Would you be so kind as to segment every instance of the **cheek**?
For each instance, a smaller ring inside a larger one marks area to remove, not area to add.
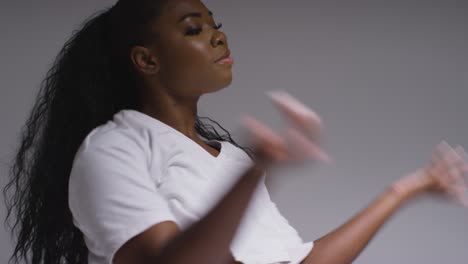
[[[213,62],[213,48],[210,46],[208,41],[192,41],[168,47],[168,52],[164,53],[168,55],[165,61],[165,65],[162,66],[166,68],[162,73],[165,77],[164,78],[173,85],[187,87],[188,85],[193,86],[208,85],[205,82],[209,81],[210,76],[212,76],[214,63]]]
[[[209,46],[205,43],[200,41],[194,41],[184,45],[182,45],[177,49],[179,54],[176,55],[179,68],[179,70],[190,71],[195,72],[201,70],[206,69],[208,65],[210,65],[212,59],[211,57],[213,52]]]

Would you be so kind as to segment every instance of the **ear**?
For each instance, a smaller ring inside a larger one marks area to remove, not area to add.
[[[145,47],[141,46],[136,46],[132,47],[130,55],[133,65],[138,72],[149,75],[153,75],[158,73],[160,68],[160,65],[158,60],[151,50]]]

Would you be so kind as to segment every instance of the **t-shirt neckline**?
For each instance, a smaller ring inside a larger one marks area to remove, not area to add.
[[[225,154],[226,150],[227,142],[223,141],[215,140],[215,139],[204,141],[206,144],[210,145],[214,142],[219,142],[219,152],[217,156],[214,156],[197,143],[176,129],[157,119],[142,112],[136,110],[130,109],[125,109],[121,111],[133,115],[138,117],[136,118],[144,119],[143,122],[147,125],[151,124],[155,124],[158,129],[164,128],[165,130],[177,135],[189,144],[193,146],[198,149],[211,159],[218,160]]]

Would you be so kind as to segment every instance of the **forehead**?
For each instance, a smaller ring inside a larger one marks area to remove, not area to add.
[[[161,18],[166,21],[171,20],[177,22],[183,16],[188,13],[197,12],[204,14],[208,14],[209,11],[205,5],[199,0],[169,0],[164,8],[162,13]]]

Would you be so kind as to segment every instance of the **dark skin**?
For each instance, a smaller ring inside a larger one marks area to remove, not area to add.
[[[198,144],[214,156],[219,155],[219,150],[205,143],[197,134],[195,128],[198,101],[203,94],[215,92],[229,85],[232,80],[232,65],[215,63],[228,49],[227,36],[218,29],[211,12],[199,0],[186,1],[171,1],[165,6],[161,16],[153,22],[152,31],[159,36],[158,40],[147,46],[135,46],[131,52],[131,59],[144,84],[142,96],[142,112],[157,119],[174,128]],[[150,262],[160,250],[164,246],[181,232],[175,222],[165,222],[156,225],[127,242],[116,254],[114,259],[116,263],[145,263]],[[231,254],[226,254],[222,263],[240,263],[235,261]],[[182,19],[186,14],[193,14]]]
[[[162,14],[154,23],[153,32],[158,34],[160,41],[156,41],[147,47],[134,47],[131,54],[131,59],[143,78],[145,85],[142,98],[143,104],[142,112],[155,118],[165,123],[179,131],[207,150],[212,155],[216,156],[218,151],[202,141],[196,133],[195,128],[198,101],[203,94],[215,92],[229,85],[232,80],[232,65],[215,63],[215,60],[222,56],[228,49],[227,37],[223,32],[219,31],[211,13],[200,1],[194,0],[192,1],[170,1],[166,6]],[[197,13],[197,15],[190,16],[180,21],[183,16],[191,13]]]
[[[145,84],[142,93],[143,112],[171,126],[208,151],[212,156],[217,156],[219,151],[203,142],[195,130],[198,100],[204,94],[218,91],[230,84],[232,79],[231,65],[214,63],[228,50],[227,38],[225,34],[218,30],[210,12],[199,0],[173,0],[167,4],[161,15],[153,24],[153,32],[160,36],[151,44],[144,47],[133,47],[130,58]],[[236,263],[229,250],[229,246],[241,219],[263,171],[279,161],[287,160],[289,154],[283,140],[269,131],[259,123],[250,122],[250,129],[257,132],[256,158],[255,163],[212,210],[202,219],[183,233],[174,222],[159,223],[133,238],[120,248],[115,255],[114,264],[136,263],[183,263],[224,264]],[[460,197],[460,188],[464,187],[460,174],[468,172],[468,164],[451,147],[443,147],[434,155],[431,165],[404,176],[391,185],[366,208],[342,225],[314,242],[314,247],[302,263],[340,264],[352,263],[386,221],[403,205],[412,198],[424,193],[432,192],[448,194],[456,197]],[[281,105],[282,110],[300,127],[305,130],[315,123],[300,115],[287,105]],[[186,14],[193,14],[180,21]]]

